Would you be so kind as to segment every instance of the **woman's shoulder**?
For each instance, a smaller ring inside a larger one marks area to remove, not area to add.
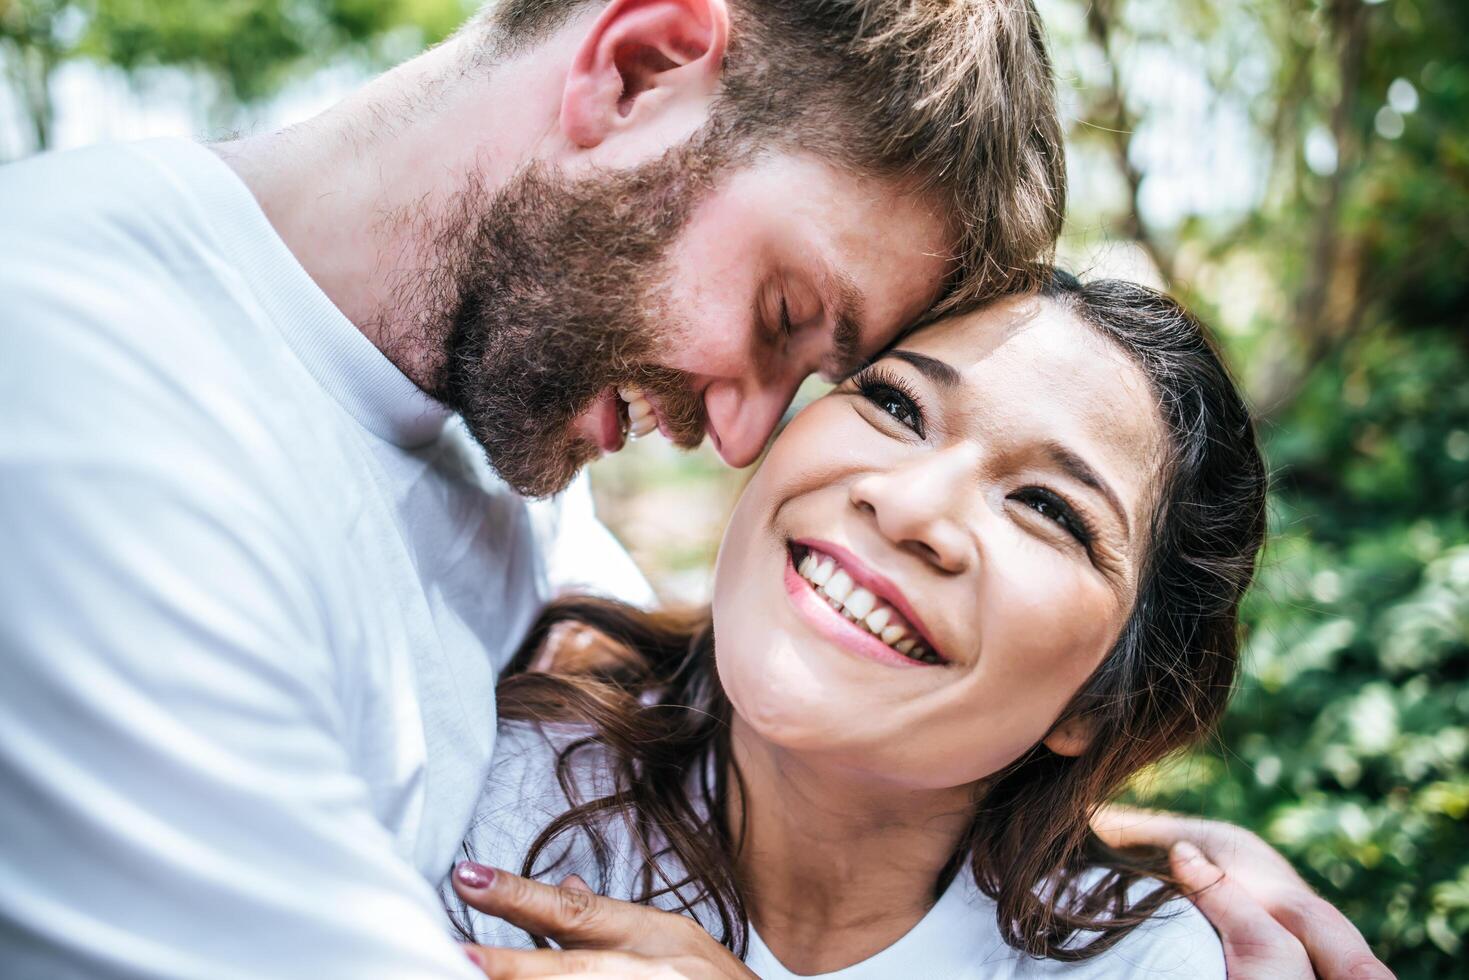
[[[585,727],[502,721],[498,727],[490,770],[464,843],[465,854],[480,863],[521,873],[538,837],[575,805],[612,792],[613,777],[605,746],[587,740],[591,730]],[[619,826],[608,826],[601,863],[583,833],[561,833],[536,855],[536,877],[554,881],[573,873],[603,886],[598,889],[620,898],[597,871],[611,860],[621,866],[632,852]],[[469,927],[480,942],[517,947],[529,942],[522,931],[470,910],[464,913]],[[451,909],[459,906],[447,882],[443,891]]]
[[[499,724],[486,784],[476,811],[475,827],[488,822],[501,822],[506,812],[534,818],[542,827],[553,817],[575,805],[614,792],[613,767],[606,747],[591,738],[592,732],[587,726],[510,721]]]
[[[1152,980],[1225,980],[1226,974],[1221,942],[1207,919],[1188,898],[1178,897],[1165,902],[1143,922],[1124,935],[1115,945],[1094,957],[1076,962],[1053,960],[1030,961],[1032,969],[1016,971],[1015,978],[1065,977],[1069,980],[1108,980],[1125,977]],[[1130,902],[1140,901],[1163,885],[1157,879],[1143,878],[1133,883],[1129,890]],[[1082,878],[1081,887],[1101,874],[1100,870]],[[1082,945],[1093,936],[1084,933],[1072,945]]]
[[[1096,973],[1096,977],[1188,978],[1192,980],[1225,980],[1226,975],[1222,944],[1209,922],[1190,900],[1179,897],[1166,903],[1143,923],[1135,928],[1098,960],[1105,962],[1105,968]]]

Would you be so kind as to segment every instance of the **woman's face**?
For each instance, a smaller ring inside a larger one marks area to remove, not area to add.
[[[804,759],[917,789],[966,785],[1006,766],[1043,738],[1053,750],[1073,753],[1085,745],[1085,727],[1068,724],[1050,731],[1067,703],[1112,647],[1131,610],[1163,444],[1162,426],[1146,378],[1120,351],[1056,303],[1020,297],[929,327],[804,411],[785,430],[741,497],[725,535],[717,566],[714,605],[718,673],[740,717],[759,737]]]

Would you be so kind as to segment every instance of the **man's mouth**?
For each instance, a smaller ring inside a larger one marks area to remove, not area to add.
[[[837,613],[898,654],[916,664],[935,665],[948,664],[948,660],[936,652],[920,628],[891,601],[861,584],[859,580],[878,585],[882,592],[892,592],[874,581],[874,576],[842,550],[830,545],[826,551],[812,543],[794,542],[790,546],[791,562],[796,574]]]
[[[609,388],[603,391],[576,423],[577,429],[603,453],[608,454],[620,451],[628,439],[638,439],[661,427],[657,410],[653,403],[641,390],[631,387]]]
[[[609,388],[600,394],[590,408],[574,422],[575,430],[594,445],[604,454],[615,453],[624,446],[626,424],[625,413],[626,407],[614,389]]]
[[[652,403],[641,389],[630,386],[618,387],[620,417],[629,438],[638,439],[660,427],[658,416]]]

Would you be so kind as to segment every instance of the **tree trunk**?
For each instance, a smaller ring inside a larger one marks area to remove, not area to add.
[[[1348,251],[1340,240],[1342,203],[1348,180],[1360,157],[1361,148],[1353,127],[1366,47],[1368,9],[1363,0],[1335,0],[1329,11],[1336,42],[1336,60],[1339,93],[1330,115],[1330,130],[1337,147],[1337,166],[1327,180],[1310,239],[1310,258],[1295,306],[1295,336],[1299,343],[1298,355],[1290,357],[1281,344],[1274,344],[1277,353],[1259,387],[1258,410],[1263,417],[1277,416],[1293,399],[1313,367],[1333,348],[1356,318],[1338,316],[1336,311],[1360,307],[1360,302],[1332,302],[1332,288],[1354,288],[1357,276],[1339,276],[1342,255]]]

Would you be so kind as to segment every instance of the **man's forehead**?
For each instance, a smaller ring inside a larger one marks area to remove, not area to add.
[[[807,157],[785,161],[810,177],[820,173],[822,190],[791,184],[786,189],[811,191],[788,199],[784,218],[796,223],[816,251],[828,257],[832,287],[828,302],[843,301],[838,312],[849,310],[872,354],[934,305],[956,268],[957,229],[939,197],[917,189],[911,180],[900,177],[860,175]],[[844,366],[855,367],[854,358]],[[882,334],[877,344],[872,337]]]

